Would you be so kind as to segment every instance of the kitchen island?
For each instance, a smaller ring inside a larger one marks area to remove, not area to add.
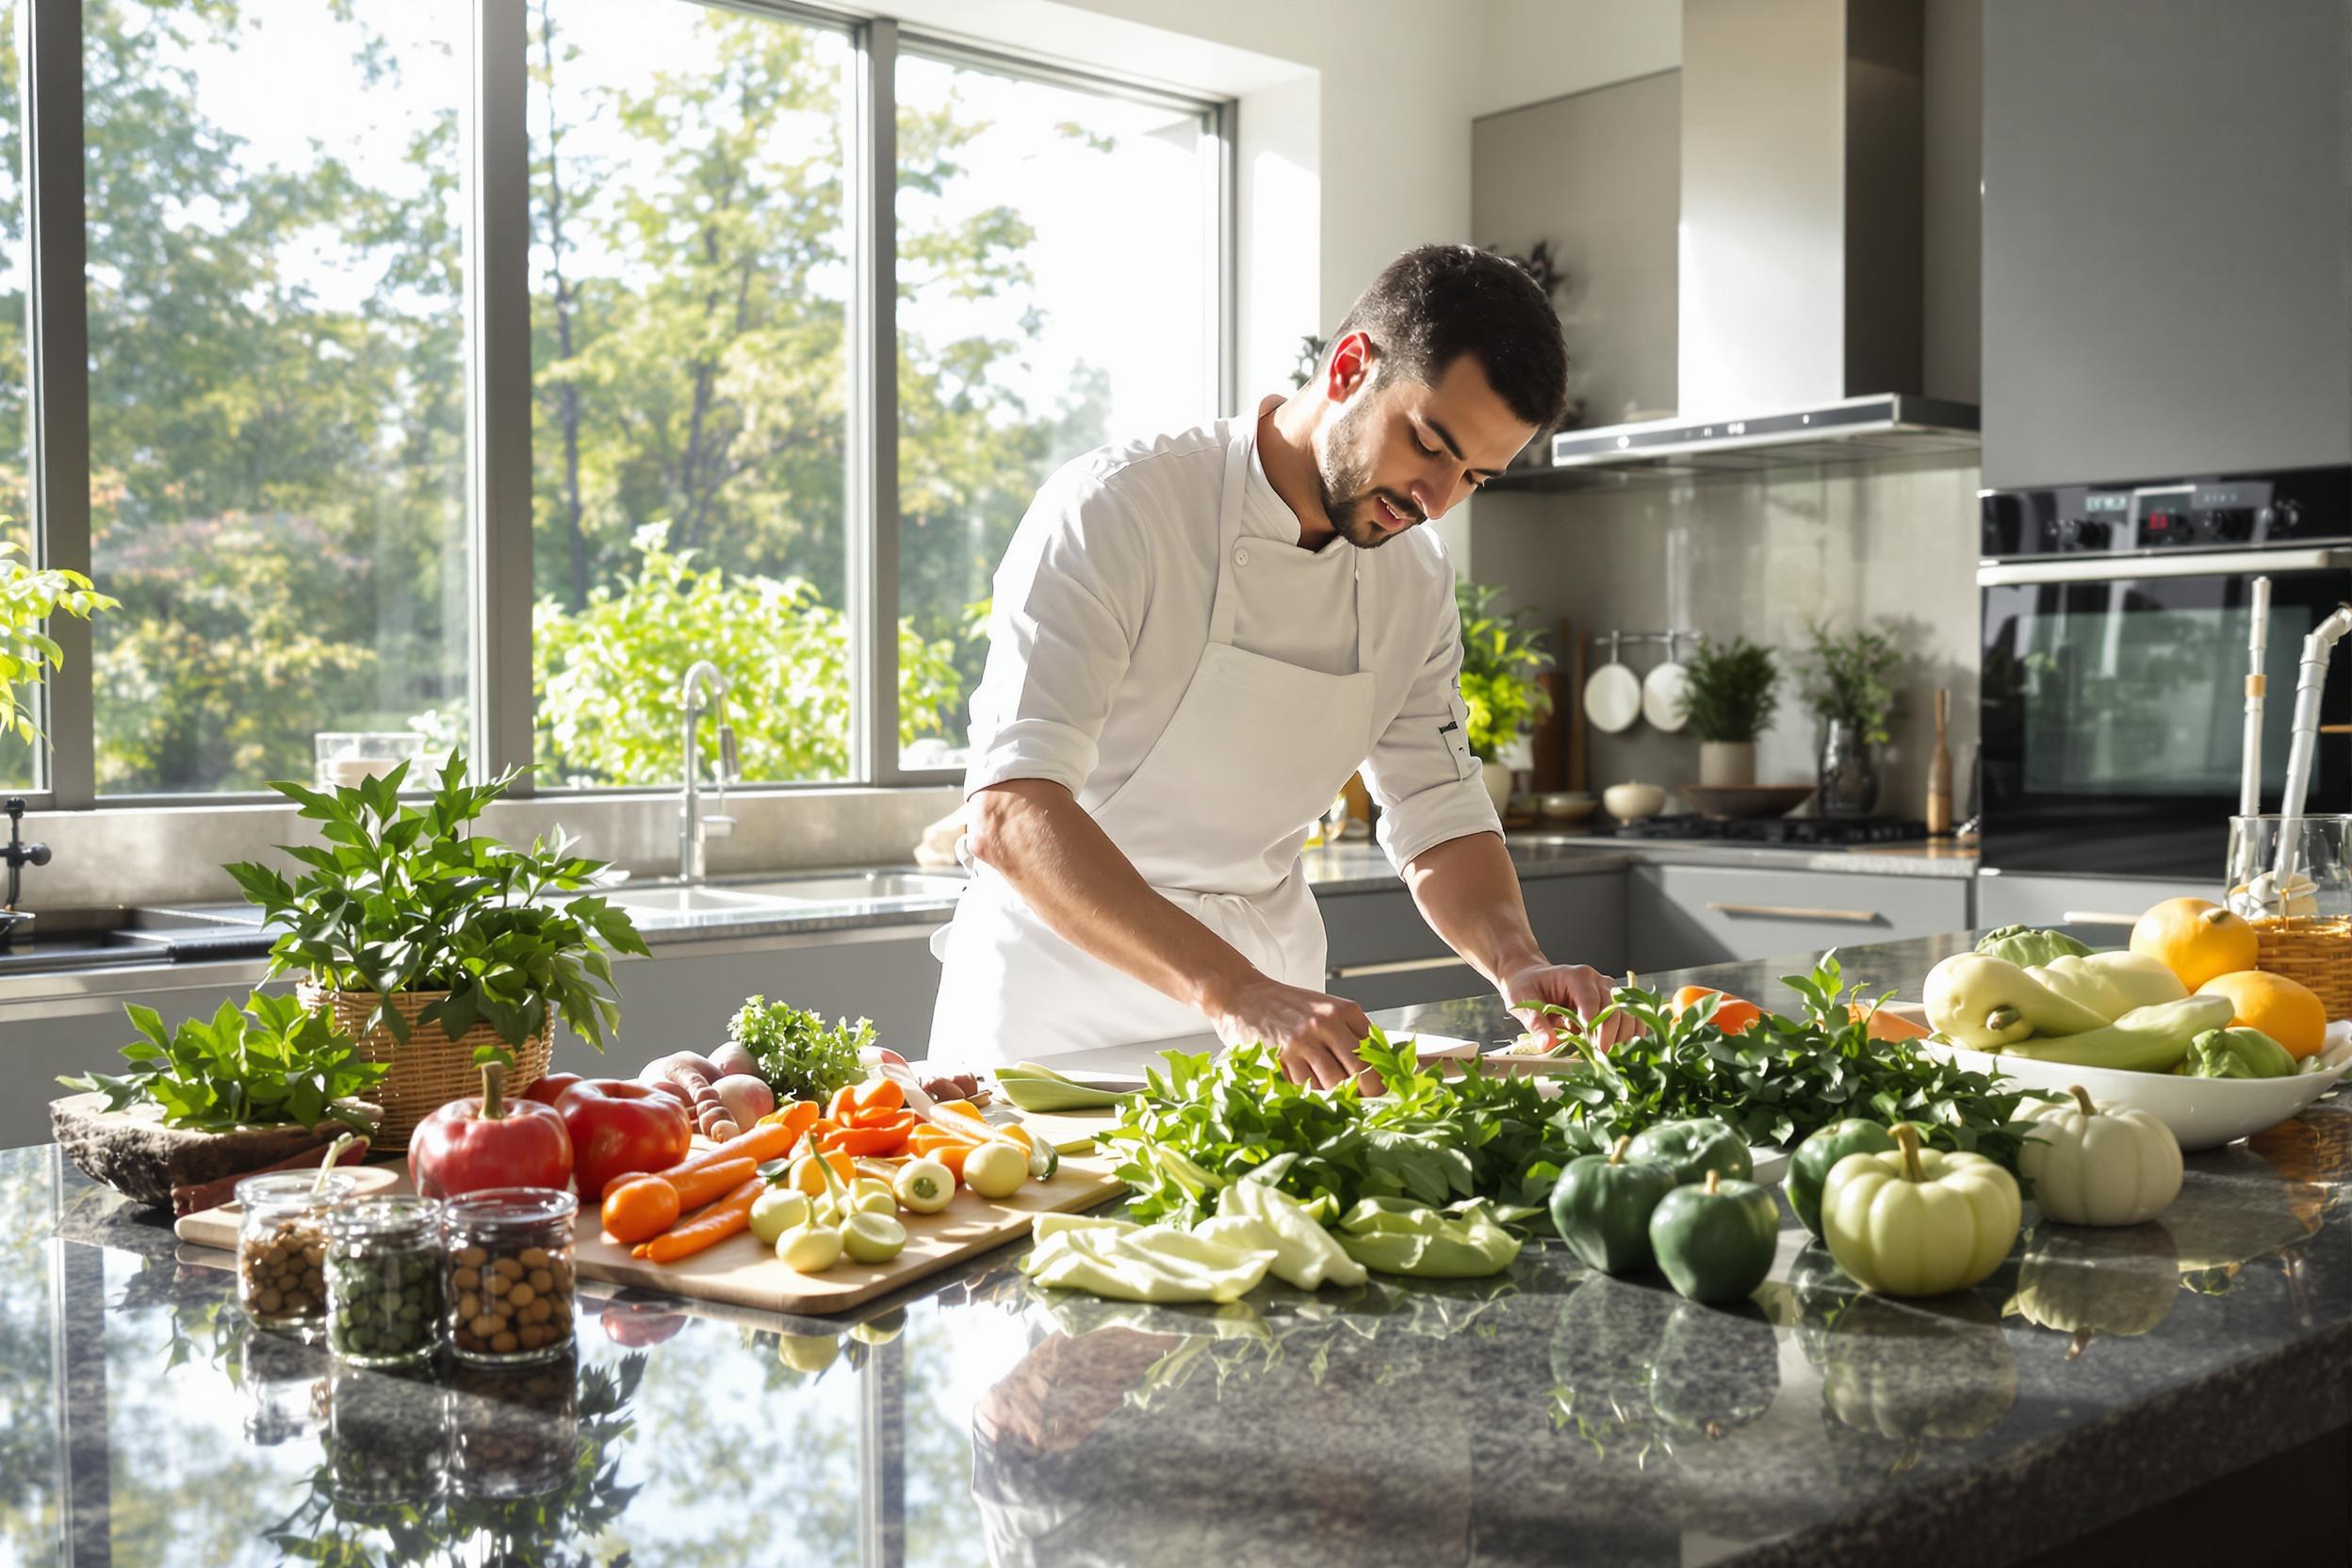
[[[97,1564],[310,1561],[361,1544],[378,1560],[760,1563],[1625,1563],[1984,1564],[2032,1560],[2123,1521],[2139,1560],[2338,1560],[2346,1530],[2344,1428],[2352,1423],[2352,1110],[2339,1094],[2246,1145],[2188,1157],[2187,1186],[2161,1223],[2102,1233],[2033,1225],[2017,1254],[1977,1289],[1925,1303],[1860,1298],[1786,1216],[1772,1281],[1737,1311],[1682,1303],[1659,1282],[1591,1275],[1557,1245],[1529,1248],[1505,1278],[1451,1284],[1387,1282],[1310,1297],[1273,1287],[1228,1309],[1134,1307],[1033,1292],[1005,1249],[842,1321],[782,1318],[625,1292],[587,1305],[576,1362],[549,1370],[411,1379],[336,1367],[321,1351],[246,1330],[225,1267],[35,1147],[0,1152],[0,1187],[18,1220],[0,1258],[0,1558]],[[1957,937],[1848,950],[1848,975],[1910,993]],[[1492,1001],[1474,1001],[1381,1015],[1387,1026],[1497,1039],[1514,1027]],[[1796,959],[1649,977],[1720,986],[1771,1003]]]

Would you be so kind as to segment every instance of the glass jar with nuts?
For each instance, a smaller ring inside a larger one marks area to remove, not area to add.
[[[574,1218],[578,1204],[572,1194],[553,1188],[514,1187],[487,1189],[448,1200],[443,1216],[446,1260],[445,1290],[450,1340],[457,1356],[469,1362],[498,1364],[555,1359],[570,1352],[574,1336]]]
[[[423,1360],[435,1350],[441,1326],[442,1305],[437,1200],[409,1196],[356,1198],[337,1206],[329,1216],[326,1275],[328,1293],[327,1342],[337,1357],[361,1366],[389,1366]]]
[[[345,1174],[329,1175],[322,1185],[317,1172],[284,1172],[248,1177],[234,1189],[240,1211],[237,1274],[240,1305],[256,1327],[315,1337],[324,1325],[326,1310],[325,1264],[327,1212],[354,1190],[354,1179]]]

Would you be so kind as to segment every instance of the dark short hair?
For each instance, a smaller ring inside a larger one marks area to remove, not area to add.
[[[1333,340],[1362,330],[1391,367],[1423,384],[1434,384],[1464,352],[1477,358],[1496,392],[1519,419],[1541,430],[1553,424],[1563,413],[1567,393],[1567,357],[1559,318],[1544,290],[1523,266],[1509,258],[1464,244],[1425,246],[1406,253],[1386,267],[1350,307]]]

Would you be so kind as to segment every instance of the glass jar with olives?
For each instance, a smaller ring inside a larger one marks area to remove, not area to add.
[[[329,1215],[325,1276],[328,1293],[327,1342],[336,1356],[359,1366],[390,1366],[423,1360],[435,1350],[443,1318],[438,1200],[407,1196],[381,1196],[347,1200]]]
[[[542,1186],[483,1189],[446,1200],[442,1220],[447,1266],[444,1294],[451,1343],[458,1358],[477,1364],[500,1364],[555,1359],[570,1353],[574,1338],[574,1219],[579,1202],[570,1192]]]
[[[322,1182],[317,1172],[283,1172],[249,1177],[236,1184],[235,1194],[241,1212],[238,1247],[238,1292],[241,1308],[256,1327],[315,1337],[324,1324],[326,1309],[324,1265],[327,1244],[325,1217],[332,1207],[351,1195],[356,1184],[349,1174],[331,1174]]]

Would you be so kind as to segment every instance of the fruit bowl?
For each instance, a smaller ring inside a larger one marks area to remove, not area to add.
[[[1947,1054],[1965,1070],[2002,1072],[2018,1085],[2062,1094],[2078,1084],[2100,1105],[2144,1109],[2167,1123],[2184,1152],[2218,1148],[2290,1119],[2336,1086],[2352,1061],[2352,1021],[2329,1024],[2325,1048],[2302,1072],[2274,1079],[2218,1079],[2093,1068],[1969,1050],[1932,1038],[1920,1042],[1926,1049]],[[1904,1006],[1905,1016],[1918,1017],[1918,1010]]]

